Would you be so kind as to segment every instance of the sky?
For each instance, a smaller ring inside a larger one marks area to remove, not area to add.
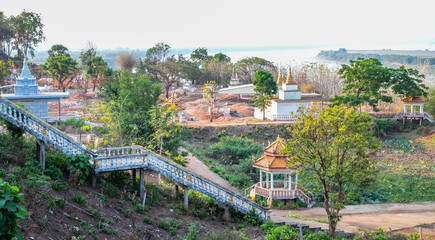
[[[36,50],[45,50],[56,44],[63,44],[71,50],[85,49],[89,40],[100,49],[126,48],[135,49],[147,49],[160,42],[165,42],[173,48],[222,47],[248,47],[297,46],[308,48],[336,49],[342,47],[349,49],[424,49],[435,50],[435,16],[433,12],[435,1],[424,0],[363,0],[288,0],[284,1],[264,0],[160,0],[156,1],[142,0],[125,0],[121,1],[105,0],[78,0],[70,1],[48,0],[14,0],[2,5],[1,9],[7,16],[19,14],[23,9],[42,14],[46,40],[37,46]]]

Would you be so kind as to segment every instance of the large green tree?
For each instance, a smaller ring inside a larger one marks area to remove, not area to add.
[[[5,82],[5,79],[12,74],[11,73],[11,72],[7,66],[8,65],[4,62],[0,60],[0,86],[3,86]]]
[[[26,54],[29,49],[32,57],[34,53],[34,47],[39,43],[46,39],[43,34],[43,27],[42,18],[40,14],[31,12],[27,12],[25,9],[21,14],[11,18],[11,22],[13,27],[14,43],[14,48],[18,51],[18,55]]]
[[[262,110],[263,114],[263,120],[265,120],[265,109],[269,106],[270,106],[273,95],[277,93],[277,85],[275,81],[274,82],[273,77],[271,73],[263,70],[259,70],[255,73],[253,82],[255,94],[254,97],[254,101],[257,106]]]
[[[258,70],[262,70],[270,72],[274,75],[275,72],[276,74],[276,68],[273,63],[269,61],[262,58],[254,57],[250,57],[237,61],[236,65],[238,76],[241,81],[245,83],[252,83],[255,74]]]
[[[368,59],[358,58],[358,60],[351,60],[349,65],[343,64],[338,73],[344,81],[343,95],[338,96],[336,95],[330,100],[336,104],[347,104],[351,106],[358,107],[365,103],[369,104],[375,111],[378,111],[377,107],[380,100],[381,101],[389,103],[393,102],[393,96],[387,92],[391,89],[393,93],[398,95],[402,98],[409,97],[413,97],[419,95],[425,96],[427,87],[423,83],[424,75],[419,74],[417,70],[411,69],[407,69],[403,66],[396,69],[392,68],[383,67],[379,60],[372,58]]]
[[[51,49],[48,51],[49,55],[48,59],[47,59],[45,64],[40,67],[57,82],[60,89],[65,93],[67,85],[78,75],[78,62],[71,58],[66,47],[62,45],[53,45]]]
[[[340,210],[344,208],[344,201],[349,198],[354,195],[349,193],[349,186],[353,184],[359,184],[363,185],[368,182],[374,173],[373,161],[368,157],[375,152],[379,145],[378,140],[372,134],[371,128],[372,118],[366,113],[360,113],[349,107],[338,105],[339,106],[329,107],[318,113],[315,111],[303,111],[296,117],[297,123],[288,128],[291,135],[284,144],[286,153],[291,155],[290,168],[298,168],[305,173],[323,190],[324,201],[324,207],[328,216],[330,235],[334,235],[337,224],[340,219]]]
[[[10,19],[5,16],[3,12],[0,11],[0,49],[4,50],[4,51],[10,58],[13,36],[13,28]]]

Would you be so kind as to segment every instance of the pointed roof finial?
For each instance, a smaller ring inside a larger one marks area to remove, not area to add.
[[[279,73],[277,81],[277,85],[279,86],[283,84],[283,77],[281,72],[281,68],[279,68]]]
[[[28,78],[32,77],[31,73],[28,66],[27,58],[27,54],[25,54],[24,59],[22,71],[20,77],[23,78]]]
[[[297,83],[293,80],[293,79],[291,75],[291,68],[289,65],[288,72],[288,77],[287,75],[286,85],[293,85]]]

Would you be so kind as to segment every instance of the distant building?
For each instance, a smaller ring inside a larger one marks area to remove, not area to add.
[[[265,115],[266,119],[273,120],[293,120],[300,110],[304,108],[307,109],[311,108],[313,105],[320,106],[325,99],[318,93],[302,93],[298,86],[297,82],[293,78],[291,75],[291,71],[290,66],[288,72],[286,82],[280,70],[277,80],[278,93],[277,96],[272,99],[272,103],[269,107],[265,109]],[[263,113],[260,108],[255,108],[254,116],[259,119],[263,119]]]
[[[241,84],[238,77],[237,73],[234,68],[233,73],[230,81],[230,85],[229,85],[230,87],[237,86]]]
[[[28,67],[27,59],[25,57],[23,64],[23,68],[20,76],[18,77],[14,86],[14,94],[4,94],[1,96],[15,103],[19,103],[23,105],[25,109],[34,115],[46,121],[53,120],[57,117],[61,115],[61,98],[68,98],[71,94],[62,92],[40,93],[38,91],[38,86],[36,82],[36,78],[32,76]],[[48,111],[48,102],[58,102],[58,112],[57,116],[49,118]]]

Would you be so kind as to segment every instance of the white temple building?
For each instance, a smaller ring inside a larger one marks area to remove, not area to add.
[[[320,107],[325,99],[320,94],[316,93],[302,93],[298,86],[298,85],[291,75],[291,71],[290,66],[288,72],[286,82],[280,70],[277,81],[278,88],[278,92],[277,96],[272,99],[272,103],[269,107],[265,109],[265,115],[266,119],[271,120],[293,120],[298,113],[301,109],[308,109],[315,105]],[[260,108],[255,108],[254,117],[259,119],[263,119],[263,113]]]

